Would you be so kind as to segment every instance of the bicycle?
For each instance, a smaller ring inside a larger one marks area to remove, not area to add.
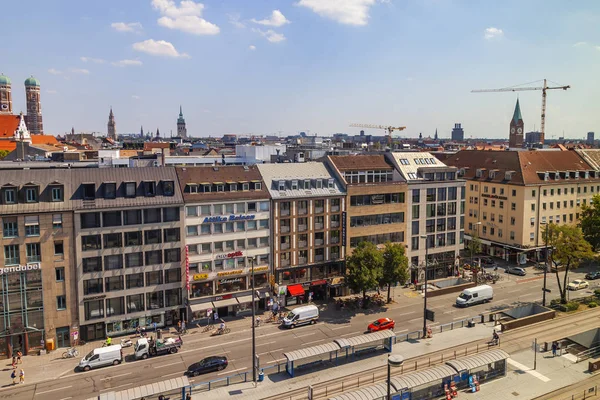
[[[213,329],[213,325],[214,324],[210,323],[204,327],[202,331],[204,334],[204,332],[208,332],[212,330]]]

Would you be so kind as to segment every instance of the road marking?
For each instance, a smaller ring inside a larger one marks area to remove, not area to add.
[[[270,342],[259,344],[257,344],[256,347],[268,345],[276,343],[277,342],[272,341],[274,342]]]
[[[173,363],[165,364],[157,366],[152,367],[156,369],[165,367],[179,364],[182,362],[175,362]]]
[[[544,382],[548,382],[551,380],[550,379],[536,371],[526,366],[515,361],[510,358],[507,359],[508,363],[522,371],[528,373]]]
[[[312,336],[316,334],[316,332],[311,332],[313,333],[310,333],[302,335],[296,335],[296,338],[300,338],[310,336]]]
[[[364,331],[360,331],[358,332],[354,332],[342,335],[340,336],[344,337],[342,336],[358,335],[364,333]]]
[[[453,320],[466,319],[470,318],[469,317],[464,315],[462,316],[460,316],[453,318]]]
[[[233,341],[230,341],[225,343],[212,345],[199,348],[192,349],[178,352],[180,354],[182,354],[202,350],[228,345],[235,343],[247,341],[251,340],[251,338],[246,338],[244,339],[237,340]],[[267,335],[263,335],[261,336],[265,336]]]
[[[280,349],[276,349],[261,353],[258,354],[260,355],[267,354],[283,350],[283,348],[278,348]],[[232,359],[231,361],[233,361]]]
[[[422,319],[420,316],[419,318],[416,318],[408,321],[406,322],[410,322],[409,323],[414,321],[418,321]]]
[[[131,375],[132,373],[133,372],[130,372],[122,374],[112,376],[105,378],[99,379],[103,381],[104,381],[112,379],[123,376]]]
[[[118,388],[132,385],[134,383],[126,383],[128,384],[124,384],[116,386],[109,388],[101,389],[100,392],[104,391],[108,391],[113,390]]]
[[[64,398],[59,400],[67,400],[73,398],[71,397],[68,397]]]
[[[401,313],[403,314],[398,314],[399,317],[412,314],[416,312],[417,311],[410,311],[412,312]]]
[[[341,326],[334,328],[329,328],[332,330],[336,330],[343,329],[353,326],[350,324],[346,324],[348,325]]]
[[[186,371],[179,371],[181,372],[170,373],[172,374],[161,375],[164,377],[176,375],[180,375],[184,373]]]
[[[518,289],[516,290],[508,291],[507,294],[520,292],[521,290],[522,289]]]
[[[242,367],[244,368],[241,368],[233,370],[226,371],[221,373],[217,374],[219,376],[227,374],[231,374],[231,373],[247,369],[247,367]]]
[[[287,359],[277,359],[279,360],[274,360],[266,362],[268,364],[273,363],[277,363],[285,360]]]
[[[73,386],[65,386],[67,387],[62,387],[45,391],[35,393],[36,395],[48,393],[56,391],[58,391],[70,388]]]
[[[327,340],[325,339],[320,339],[318,340],[317,340],[309,342],[304,343],[304,345],[305,345],[316,343],[324,341],[322,340]]]
[[[393,332],[397,334],[400,333],[407,332],[408,330],[409,329],[405,329],[401,330],[393,330]]]

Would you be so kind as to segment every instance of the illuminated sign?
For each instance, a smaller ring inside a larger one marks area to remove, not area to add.
[[[237,251],[235,252],[223,254],[220,254],[216,256],[215,255],[215,259],[226,259],[231,258],[244,256],[242,251]]]
[[[225,279],[218,281],[219,285],[226,284],[230,284],[240,282],[242,281],[242,278],[228,278],[230,279]]]
[[[194,273],[193,278],[194,281],[207,279],[208,278],[208,274],[195,274]]]
[[[203,223],[220,222],[236,221],[253,220],[255,219],[255,215],[230,215],[229,217],[217,216],[210,217],[206,217],[203,221]]]
[[[189,257],[189,248],[186,244],[185,249],[185,261],[186,281],[186,290],[190,290],[189,278],[190,276]]]
[[[41,269],[41,264],[39,263],[32,263],[25,265],[21,265],[9,267],[0,268],[0,275],[13,272],[22,272]]]
[[[242,269],[238,270],[235,270],[219,272],[216,274],[220,277],[223,276],[227,276],[240,274],[244,272],[243,271]]]
[[[254,272],[266,271],[270,268],[267,266],[263,266],[261,267],[256,267],[254,268]]]

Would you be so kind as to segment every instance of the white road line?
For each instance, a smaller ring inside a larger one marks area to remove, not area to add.
[[[407,321],[407,322],[411,323],[409,322],[418,321],[422,319],[423,318],[418,317],[420,318],[415,318],[411,320]]]
[[[459,316],[452,319],[454,320],[465,319],[469,318],[469,317],[465,315],[461,315],[463,316]]]
[[[278,348],[280,349],[276,349],[261,353],[258,354],[261,355],[272,353],[283,350],[283,348]],[[232,361],[234,360],[229,360]]]
[[[544,382],[548,382],[551,380],[550,379],[538,372],[526,366],[515,361],[510,358],[507,359],[508,363],[522,371],[528,373]]]
[[[229,345],[235,343],[247,341],[251,340],[251,336],[250,338],[240,339],[241,340],[230,341],[225,343],[202,347],[178,352],[180,354],[192,352],[223,346]],[[263,335],[261,336],[265,336],[267,335]]]
[[[403,316],[412,314],[416,312],[417,311],[413,311],[409,312],[398,314],[398,316]]]
[[[277,342],[272,341],[274,342],[270,342],[259,344],[257,344],[256,347],[268,345],[276,343]]]
[[[181,375],[186,371],[181,371],[179,372],[172,373],[170,374],[162,375],[162,377],[166,377],[176,375]]]
[[[123,376],[131,375],[132,373],[133,372],[130,372],[122,374],[112,376],[105,378],[99,379],[103,381],[104,381],[112,379]]]
[[[217,374],[219,376],[227,374],[230,374],[234,372],[241,371],[247,369],[247,367],[242,367],[244,368],[241,368],[233,370],[226,371],[221,373]]]
[[[124,384],[116,386],[109,388],[101,389],[100,392],[104,391],[108,391],[123,387],[132,385],[134,383],[126,383],[128,384]]]
[[[520,292],[523,290],[519,289],[516,289],[518,290],[514,290],[506,292],[508,294]]]
[[[343,329],[353,326],[350,324],[346,324],[348,325],[341,326],[334,328],[329,328],[332,330],[336,330]]]
[[[397,330],[394,329],[393,332],[397,334],[400,333],[407,332],[408,330],[409,329]]]
[[[272,363],[276,363],[286,360],[284,359],[277,359],[279,360],[274,360],[266,362],[268,364]]]
[[[364,333],[364,331],[360,331],[358,332],[354,332],[342,335],[340,336],[360,335],[358,334]]]
[[[319,339],[321,340],[317,340],[309,342],[304,343],[304,345],[307,345],[315,343],[322,342],[323,340],[327,340],[325,339]]]
[[[56,391],[58,391],[70,388],[73,386],[65,386],[67,387],[62,387],[45,391],[35,393],[36,395],[48,393]]]
[[[179,362],[175,362],[167,364],[166,364],[161,365],[157,366],[152,367],[156,369],[165,367],[179,364],[182,362],[180,360]]]
[[[67,400],[73,398],[71,397],[68,397],[64,398],[59,400]]]
[[[316,332],[311,332],[313,333],[310,333],[302,335],[296,335],[296,338],[300,338],[310,336],[312,336],[316,334]]]

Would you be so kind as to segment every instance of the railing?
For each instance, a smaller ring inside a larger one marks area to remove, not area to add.
[[[307,247],[307,241],[299,241],[298,244],[299,247],[302,248]]]
[[[283,216],[289,216],[290,214],[290,209],[281,209],[280,211],[280,215]]]
[[[332,228],[336,228],[340,226],[340,223],[337,221],[331,221],[331,226]]]
[[[330,259],[332,260],[336,260],[340,258],[340,254],[338,253],[331,253],[330,255]]]
[[[303,232],[301,231],[306,231],[307,229],[307,225],[298,225],[298,231]]]
[[[299,208],[298,210],[298,214],[301,215],[306,215],[308,211],[307,208]]]
[[[589,348],[588,350],[582,351],[577,354],[577,358],[576,363],[580,362],[590,358],[596,358],[599,354],[600,356],[600,346],[596,346],[596,347]]]
[[[340,242],[340,241],[339,237],[334,237],[330,239],[330,243],[332,244],[336,244]]]
[[[340,206],[331,206],[331,212],[339,212],[340,208]]]
[[[315,230],[319,230],[324,228],[324,224],[322,223],[316,223],[314,224]]]
[[[324,256],[322,255],[316,255],[315,257],[315,261],[317,262],[322,261],[324,260]]]
[[[299,257],[298,261],[300,265],[303,265],[307,263],[307,258],[305,257]]]
[[[39,255],[36,255],[32,256],[27,256],[27,261],[28,263],[37,262],[41,262],[41,256]]]
[[[322,239],[315,239],[315,245],[318,246],[322,245],[324,244],[324,240]]]
[[[582,390],[577,394],[574,394],[569,397],[565,397],[561,399],[563,400],[584,400],[592,398],[597,396],[598,394],[598,387],[599,386],[595,385]]]
[[[281,260],[281,265],[282,267],[286,267],[290,265],[290,260]]]
[[[286,233],[290,232],[290,227],[288,226],[281,226],[280,228],[280,232],[282,233]]]
[[[315,213],[318,214],[323,213],[324,211],[324,207],[315,207]]]
[[[280,246],[282,250],[285,250],[290,248],[290,244],[288,243],[281,243],[281,246]]]

